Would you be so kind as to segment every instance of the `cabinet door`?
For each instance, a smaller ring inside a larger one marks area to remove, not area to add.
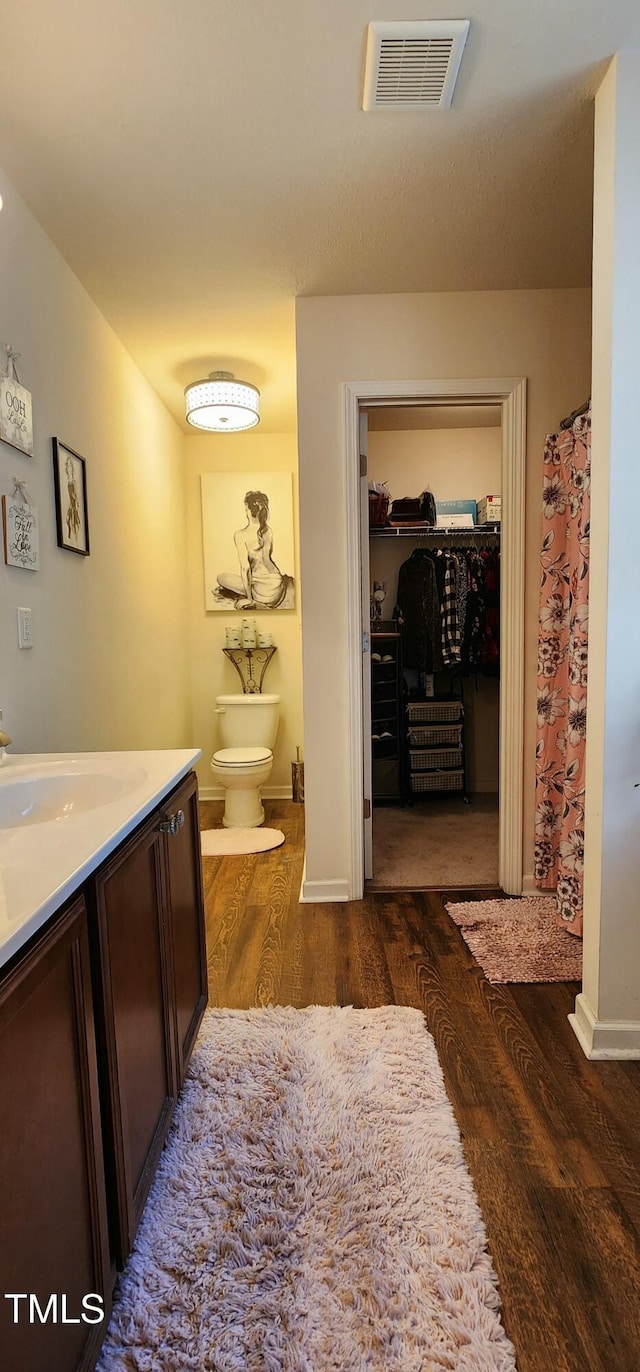
[[[208,998],[204,916],[197,788],[196,778],[193,772],[168,799],[162,811],[162,819],[165,823],[174,816],[178,817],[176,832],[166,834],[165,847],[167,863],[167,880],[172,938],[175,993],[178,1075],[181,1083]]]
[[[128,1255],[175,1105],[176,1087],[169,945],[164,914],[163,836],[157,812],[100,872],[95,883],[97,914],[100,1042],[108,1121],[108,1172],[111,1213],[117,1215],[114,1238],[117,1261],[122,1266]]]
[[[86,914],[83,898],[78,898],[0,981],[0,1074],[2,1109],[0,1136],[0,1343],[3,1367],[15,1372],[64,1372],[91,1367],[107,1323],[84,1323],[82,1297],[93,1292],[104,1298],[107,1317],[110,1305],[109,1253]],[[35,1296],[46,1323],[27,1299],[17,1302],[18,1322],[13,1322],[14,1302],[4,1299],[5,1292]]]

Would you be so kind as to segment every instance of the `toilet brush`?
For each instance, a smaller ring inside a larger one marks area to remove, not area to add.
[[[296,761],[291,763],[292,783],[292,798],[295,803],[304,803],[304,764],[300,759],[300,747],[296,746]]]

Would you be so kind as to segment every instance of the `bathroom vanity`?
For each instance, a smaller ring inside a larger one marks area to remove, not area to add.
[[[204,924],[194,751],[152,754],[95,755],[93,772],[72,771],[74,760],[41,762],[41,773],[48,781],[21,823],[6,827],[17,781],[24,780],[23,810],[29,776],[7,767],[0,778],[0,879],[0,956],[0,1084],[2,1107],[0,1152],[0,1344],[3,1365],[13,1372],[89,1372],[106,1331],[116,1272],[126,1261],[162,1148],[207,999]],[[104,759],[121,759],[121,774],[128,778],[123,792],[104,782],[66,782],[67,777],[108,775]],[[44,791],[59,816],[28,821]],[[16,875],[21,866],[30,897],[20,910]],[[54,889],[34,907],[33,889],[48,883]],[[104,1298],[104,1320],[98,1320],[99,1304],[82,1302],[92,1292]],[[24,865],[31,850],[35,872]]]

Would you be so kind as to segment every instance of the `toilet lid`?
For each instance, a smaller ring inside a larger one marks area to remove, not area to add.
[[[246,747],[224,748],[214,753],[213,760],[216,764],[227,766],[255,764],[266,762],[272,760],[272,751],[262,746]]]

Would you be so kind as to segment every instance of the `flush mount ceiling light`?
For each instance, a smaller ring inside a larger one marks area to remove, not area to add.
[[[259,423],[260,392],[251,384],[237,380],[230,372],[217,371],[210,374],[208,379],[193,383],[185,388],[186,414],[187,421],[194,427],[213,432],[236,432],[250,429]]]

